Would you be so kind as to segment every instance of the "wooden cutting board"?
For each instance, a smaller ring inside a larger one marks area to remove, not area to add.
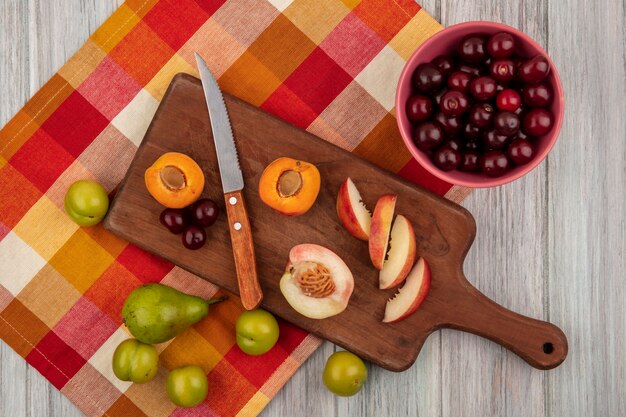
[[[463,273],[463,260],[475,236],[475,221],[469,212],[460,206],[410,183],[232,96],[225,96],[245,181],[244,193],[248,206],[261,284],[264,294],[263,308],[384,368],[395,371],[405,370],[412,365],[428,335],[443,327],[468,331],[490,339],[510,349],[534,367],[548,369],[558,366],[567,356],[567,340],[562,331],[554,325],[514,313],[488,299],[468,282]],[[200,81],[182,73],[174,78],[114,200],[105,222],[105,227],[127,240],[232,292],[239,292],[224,207],[223,195],[207,109]],[[336,198],[340,185],[349,176],[355,181],[367,206],[372,210],[379,195],[390,193],[399,195],[395,212],[403,214],[414,224],[418,245],[418,254],[427,260],[432,270],[432,286],[428,296],[418,311],[404,321],[392,324],[381,323],[386,302],[397,290],[378,290],[378,272],[370,263],[367,244],[351,236],[340,224],[335,211]],[[159,222],[158,217],[163,208],[148,193],[144,184],[144,172],[162,153],[174,150],[188,154],[202,166],[207,179],[203,196],[214,199],[223,208],[219,220],[208,231],[208,243],[201,249],[193,252],[182,247],[180,236],[170,234]],[[299,243],[315,243],[328,247],[342,257],[354,274],[355,288],[347,309],[339,315],[323,320],[308,319],[291,308],[280,292],[279,283],[290,249]],[[308,161],[318,166],[322,179],[321,190],[316,203],[308,213],[296,217],[284,216],[264,205],[258,195],[259,176],[267,164],[282,156]]]

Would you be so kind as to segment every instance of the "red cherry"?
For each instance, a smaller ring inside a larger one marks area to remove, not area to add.
[[[485,148],[490,150],[495,149],[501,149],[505,147],[509,141],[510,138],[508,136],[500,134],[495,130],[488,130],[484,136],[483,141]]]
[[[493,119],[494,113],[494,108],[490,104],[486,103],[480,103],[473,106],[469,114],[469,120],[472,125],[479,128],[487,128],[491,123]]]
[[[426,63],[418,66],[413,75],[413,85],[418,92],[424,94],[433,93],[439,90],[444,82],[443,74],[436,66],[430,63]]]
[[[466,140],[470,141],[480,139],[482,134],[482,130],[478,127],[474,126],[470,123],[466,123],[463,129],[463,138]]]
[[[465,150],[461,155],[461,162],[458,168],[459,170],[467,172],[475,172],[480,170],[480,163],[479,165],[480,157],[480,153],[475,150]]]
[[[509,59],[502,60],[495,60],[490,64],[489,68],[489,72],[492,77],[497,81],[501,83],[508,83],[514,79],[516,72],[516,67],[513,61]]]
[[[445,93],[442,97],[440,103],[440,107],[442,112],[448,116],[459,116],[468,110],[469,103],[466,95],[459,91],[450,90]]]
[[[451,138],[446,142],[445,142],[444,146],[449,146],[455,150],[460,151],[461,147],[462,147],[461,142],[459,139],[455,138]]]
[[[536,56],[524,62],[520,66],[519,71],[519,75],[520,79],[526,83],[535,84],[540,82],[547,77],[550,71],[550,66],[547,58],[541,55],[536,55]]]
[[[185,214],[184,210],[180,209],[165,208],[161,213],[159,219],[161,224],[167,228],[170,232],[174,234],[178,234],[182,233],[189,223],[187,216]]]
[[[504,111],[514,112],[520,108],[521,104],[521,98],[518,92],[512,89],[504,89],[497,95],[496,100],[496,107],[501,110]]]
[[[205,244],[206,240],[206,233],[204,229],[195,225],[193,225],[186,228],[182,236],[182,243],[187,249],[194,250],[200,249]]]
[[[460,91],[464,93],[467,93],[469,89],[469,84],[472,79],[472,75],[466,72],[462,71],[456,71],[451,74],[447,81],[448,87],[452,90]]]
[[[520,126],[520,121],[518,116],[513,113],[509,112],[500,112],[495,115],[493,124],[496,131],[501,134],[509,137],[519,132]]]
[[[443,129],[446,135],[451,136],[456,136],[460,134],[462,127],[461,120],[459,117],[449,116],[446,115],[442,112],[438,112],[434,117],[434,121],[438,123]]]
[[[487,48],[488,52],[492,57],[497,58],[504,58],[508,57],[513,54],[515,47],[515,43],[514,39],[512,35],[506,32],[501,32],[495,34],[488,39],[487,44]]]
[[[217,204],[212,200],[207,198],[203,198],[198,200],[191,205],[190,209],[191,217],[193,221],[196,225],[204,227],[208,227],[214,224],[218,218],[219,212],[219,208]]]
[[[485,153],[482,157],[480,161],[481,168],[482,172],[491,177],[498,177],[502,175],[508,171],[510,163],[507,157],[504,152],[497,150],[493,150]]]
[[[523,123],[523,132],[530,136],[542,136],[548,133],[551,129],[553,125],[553,118],[551,113],[544,109],[533,109],[524,116]]]
[[[451,58],[447,56],[441,55],[432,60],[432,64],[439,68],[443,75],[447,77],[454,71],[454,62]]]
[[[497,93],[497,84],[495,80],[491,77],[484,76],[473,79],[470,84],[470,92],[474,98],[481,101],[485,101],[490,99],[494,97]]]
[[[465,62],[475,64],[483,62],[487,59],[486,46],[486,40],[483,36],[477,35],[469,35],[464,38],[459,46],[458,52],[461,59]]]
[[[510,143],[507,149],[507,154],[510,159],[517,165],[522,165],[527,163],[533,158],[534,152],[532,145],[527,139],[517,138]]]
[[[449,146],[445,145],[436,150],[433,157],[433,161],[437,167],[444,171],[449,171],[454,169],[458,167],[461,162],[461,157],[458,151]]]
[[[407,111],[407,117],[412,121],[416,122],[420,122],[427,119],[432,113],[433,108],[433,104],[430,98],[426,96],[420,95],[416,95],[410,97],[407,102],[406,113]]]
[[[436,123],[430,122],[432,121],[428,121],[420,124],[415,128],[414,139],[416,146],[423,151],[432,149],[436,147],[442,142],[444,137],[442,128]]]
[[[550,105],[552,101],[553,96],[552,91],[547,84],[539,84],[535,85],[529,85],[525,86],[522,93],[524,99],[524,103],[531,107],[536,108],[546,107]]]

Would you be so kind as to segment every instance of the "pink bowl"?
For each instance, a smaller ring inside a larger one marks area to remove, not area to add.
[[[543,48],[527,35],[512,27],[499,23],[480,21],[457,24],[444,29],[424,42],[408,60],[400,76],[399,82],[396,93],[396,114],[398,126],[405,144],[414,158],[428,171],[435,176],[450,183],[476,188],[497,186],[516,180],[527,173],[540,164],[555,144],[562,124],[564,112],[564,95],[560,79],[555,66]],[[535,155],[529,163],[515,167],[502,176],[493,178],[480,173],[467,173],[456,170],[445,172],[436,167],[427,155],[417,148],[412,137],[413,127],[406,114],[406,103],[412,92],[412,75],[418,65],[429,62],[437,56],[453,54],[461,39],[467,35],[477,33],[487,35],[491,35],[502,31],[509,32],[514,36],[517,45],[516,52],[525,57],[529,57],[539,54],[546,56],[552,68],[547,80],[554,93],[554,99],[550,109],[554,116],[554,124],[550,132],[544,136],[537,138],[534,144],[535,148]]]

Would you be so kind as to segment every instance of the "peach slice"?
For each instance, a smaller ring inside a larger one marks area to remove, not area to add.
[[[290,249],[288,265],[280,281],[280,288],[283,295],[292,308],[304,316],[314,319],[322,319],[339,314],[346,308],[354,288],[354,280],[351,271],[342,259],[332,251],[322,246],[311,244],[300,244]]]
[[[377,269],[381,270],[386,256],[389,243],[389,238],[397,196],[388,194],[380,197],[376,204],[372,217],[369,245],[369,250],[370,258],[373,264]]]
[[[348,177],[342,184],[338,194],[336,207],[338,216],[344,227],[354,236],[361,240],[368,241],[370,234],[371,214],[362,201],[361,195],[352,180]]]
[[[418,261],[410,272],[405,283],[392,298],[387,301],[383,322],[387,323],[391,323],[399,321],[407,317],[417,310],[429,292],[431,281],[431,272],[427,263],[422,257]]]
[[[416,255],[416,241],[413,227],[407,218],[402,215],[397,215],[391,231],[390,246],[387,260],[383,263],[383,267],[379,275],[379,289],[389,289],[401,284],[409,273],[414,263]]]

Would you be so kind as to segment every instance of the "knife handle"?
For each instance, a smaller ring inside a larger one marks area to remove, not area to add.
[[[241,191],[230,192],[225,194],[225,201],[234,258],[237,275],[241,301],[246,310],[251,310],[258,307],[264,297],[258,280],[255,255],[250,225],[247,211],[243,195]]]

